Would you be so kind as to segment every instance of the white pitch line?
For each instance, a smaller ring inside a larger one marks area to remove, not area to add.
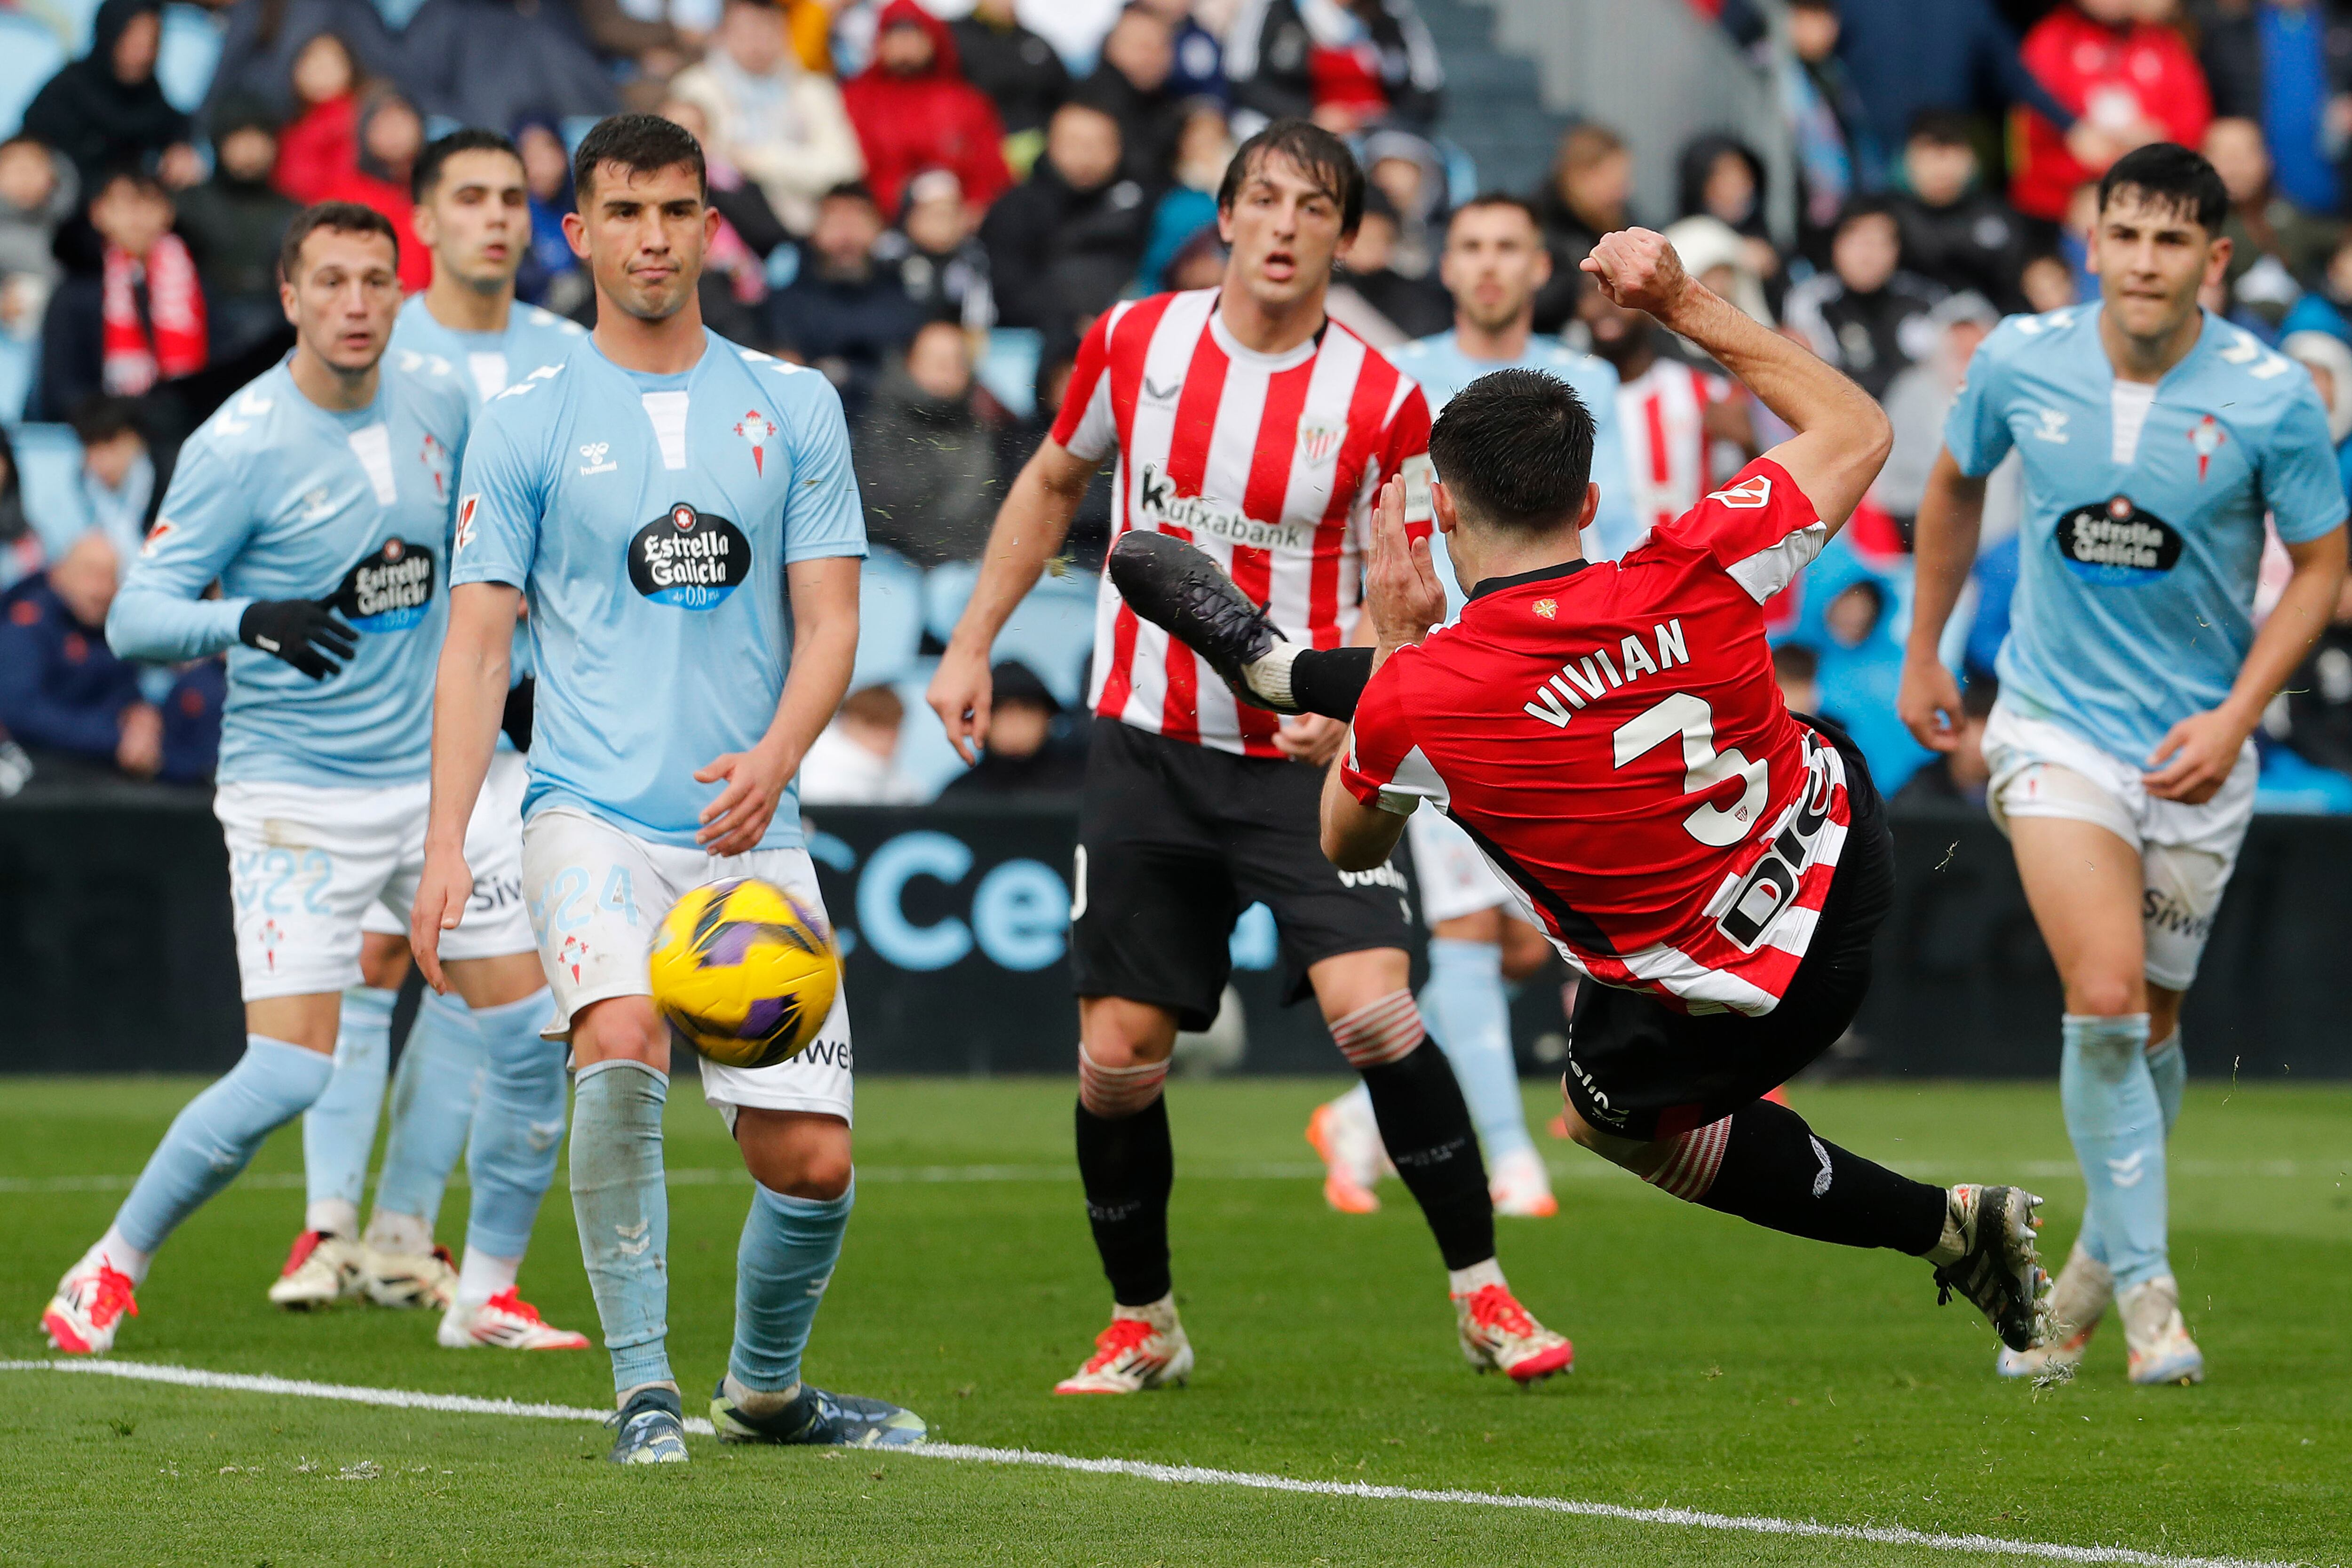
[[[891,1455],[1125,1477],[1170,1484],[1206,1485],[1329,1498],[1499,1508],[1633,1523],[2018,1557],[2068,1563],[2123,1564],[2137,1568],[2293,1568],[2293,1564],[2240,1558],[2167,1555],[2118,1546],[2085,1546],[1915,1530],[1900,1526],[1856,1526],[1668,1507],[1641,1508],[1534,1495],[1313,1480],[1271,1474],[969,1445],[928,1444],[887,1451]],[[331,1400],[383,1407],[600,1423],[611,1413],[589,1408],[214,1372],[162,1364],[107,1360],[0,1361],[0,1371],[82,1373],[200,1388]],[[690,1416],[684,1425],[692,1435],[713,1436],[709,1421]]]

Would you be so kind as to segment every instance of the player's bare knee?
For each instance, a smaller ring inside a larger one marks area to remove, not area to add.
[[[604,1060],[625,1059],[643,1062],[667,1073],[669,1066],[669,1031],[645,997],[631,996],[612,998],[588,1005],[572,1017],[573,1058],[580,1067]]]
[[[769,1191],[813,1202],[832,1202],[849,1191],[854,1173],[852,1141],[847,1124],[834,1116],[741,1108],[737,1112],[735,1133],[748,1173]]]
[[[360,963],[362,984],[376,989],[397,990],[404,981],[412,961],[406,938],[370,931],[363,933]]]
[[[2068,1012],[2081,1016],[2105,1017],[2124,1016],[2148,1011],[2148,999],[2145,984],[2137,977],[2120,973],[2093,973],[2071,977],[2066,985],[2066,1004]]]

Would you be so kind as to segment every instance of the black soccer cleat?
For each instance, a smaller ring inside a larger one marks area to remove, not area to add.
[[[2048,1306],[2049,1278],[2039,1262],[2034,1232],[2040,1222],[2032,1216],[2043,1200],[2018,1187],[1962,1184],[1950,1189],[1948,1197],[1948,1234],[1955,1228],[1965,1249],[1958,1259],[1935,1269],[1940,1306],[1957,1290],[1983,1311],[2006,1346],[2018,1352],[2032,1350],[2050,1339],[2053,1331]]]
[[[689,1458],[684,1440],[681,1403],[677,1394],[667,1388],[646,1388],[635,1394],[625,1406],[605,1420],[618,1431],[608,1457],[610,1462],[625,1465],[686,1463]]]
[[[781,1410],[761,1417],[748,1414],[727,1396],[724,1375],[714,1390],[709,1416],[721,1442],[874,1447],[910,1446],[929,1441],[928,1424],[913,1413],[880,1400],[836,1394],[803,1384],[797,1395]]]
[[[1280,713],[1296,714],[1304,711],[1294,704],[1276,702],[1251,688],[1245,668],[1266,655],[1284,634],[1240,590],[1213,559],[1188,542],[1155,531],[1133,531],[1122,535],[1109,551],[1106,568],[1124,600],[1139,616],[1162,629],[1203,658],[1245,704]]]

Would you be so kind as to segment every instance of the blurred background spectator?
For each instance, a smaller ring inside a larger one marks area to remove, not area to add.
[[[958,174],[969,200],[984,210],[1012,180],[1003,152],[1003,129],[993,103],[961,75],[954,39],[946,24],[912,0],[889,0],[879,12],[872,62],[842,89],[846,109],[863,148],[868,185],[882,209],[897,211],[904,184],[925,167],[944,166]]]
[[[1120,13],[1103,43],[1100,66],[1076,89],[1074,97],[1108,113],[1118,123],[1122,146],[1121,171],[1147,193],[1156,194],[1168,181],[1182,121],[1185,100],[1171,81],[1176,58],[1173,31],[1165,18],[1144,5],[1130,3]]]
[[[906,352],[882,374],[856,432],[854,458],[870,542],[890,547],[921,567],[980,559],[1001,495],[994,434],[984,426],[975,404],[970,344],[961,328],[950,321],[932,321],[918,331]]]
[[[270,184],[278,145],[273,111],[257,97],[225,101],[213,124],[215,164],[211,177],[178,195],[177,231],[186,242],[205,292],[210,348],[216,357],[232,357],[282,330],[284,319],[277,285],[277,262],[282,237],[301,205]]]
[[[15,446],[4,430],[0,430],[0,592],[4,592],[39,570],[46,557],[41,537],[32,525],[24,505],[22,476],[16,458]]]
[[[1026,180],[998,200],[982,226],[1000,320],[1007,325],[1062,331],[1109,306],[1131,279],[1144,250],[1150,216],[1142,184],[1123,173],[1123,141],[1118,119],[1082,98],[1062,105],[1051,121],[1045,152]]]
[[[324,198],[322,194],[358,166],[359,72],[350,49],[338,33],[322,30],[312,35],[294,56],[290,74],[292,116],[278,135],[274,176],[276,186],[298,204],[307,205]],[[215,137],[226,135],[229,105],[226,100],[213,114]]]
[[[2258,124],[2249,118],[2220,118],[2210,123],[2201,148],[2221,176],[2231,204],[2222,229],[2233,244],[2225,280],[2230,300],[2275,328],[2306,289],[2318,284],[2339,235],[2339,226],[2309,216],[2279,190],[2274,180],[2275,167]]]
[[[914,794],[894,768],[907,709],[898,693],[887,684],[874,684],[851,692],[803,758],[798,778],[799,796],[805,805],[884,805],[907,802]]]
[[[956,321],[971,333],[983,333],[997,323],[991,260],[958,179],[950,171],[931,168],[908,182],[899,223],[878,240],[876,256],[884,266],[897,268],[900,286],[924,318]]]
[[[202,169],[191,142],[189,117],[167,100],[154,76],[162,32],[162,0],[103,0],[93,18],[89,52],[68,64],[38,91],[24,112],[24,132],[69,158],[88,189],[105,173],[126,166],[146,170],[174,188],[194,183]]]
[[[334,37],[337,49],[352,66],[352,87],[361,74],[391,80],[402,71],[402,48],[378,7],[368,0],[235,0],[220,13],[225,19],[220,57],[205,99],[201,117],[217,138],[219,110],[231,98],[259,98],[288,123],[301,109],[302,60],[312,40],[323,34]]]
[[[1823,359],[1843,370],[1874,396],[1882,398],[1899,372],[1933,353],[1937,336],[1928,315],[1943,292],[1937,286],[1900,270],[1900,232],[1894,205],[1884,198],[1858,196],[1840,217],[1832,243],[1832,268],[1791,288],[1785,307],[1787,323]]]
[[[670,84],[675,96],[700,105],[707,117],[709,146],[755,182],[787,231],[804,237],[814,224],[816,200],[826,191],[865,174],[863,154],[835,82],[803,67],[790,47],[783,15],[771,0],[728,0],[719,26],[703,60],[679,73]]]
[[[561,314],[570,314],[586,302],[592,290],[564,235],[561,218],[575,206],[570,155],[557,130],[543,121],[530,121],[517,127],[514,137],[524,167],[531,225],[529,254],[516,279],[519,297]]]
[[[1902,148],[1901,170],[1906,189],[1890,197],[1899,233],[1900,266],[1906,271],[1948,290],[1970,290],[2007,310],[2025,308],[2020,287],[2029,237],[2022,219],[2000,194],[1984,186],[1972,121],[1952,110],[1927,110],[1919,115]]]
[[[1241,132],[1245,135],[1274,118],[1306,116],[1336,132],[1348,134],[1384,120],[1413,127],[1428,127],[1437,119],[1444,80],[1444,64],[1412,0],[1243,0],[1228,29],[1224,58]]]
[[[38,141],[19,134],[0,144],[0,330],[21,339],[34,337],[60,271],[54,251],[58,227],[74,213],[79,181],[71,165]]]
[[[81,535],[47,570],[34,574],[0,596],[0,724],[27,751],[37,773],[77,763],[116,769],[134,778],[152,778],[163,766],[163,717],[141,694],[139,668],[114,656],[104,637],[105,618],[117,587],[121,558],[105,533]]]
[[[965,77],[995,104],[1004,133],[1003,154],[1015,174],[1024,175],[1044,149],[1046,122],[1070,92],[1070,71],[1050,43],[1020,23],[1013,0],[977,0],[971,11],[950,26]]]
[[[195,374],[207,361],[206,319],[201,283],[185,245],[172,231],[174,205],[155,175],[126,168],[97,181],[88,208],[89,228],[69,234],[66,275],[49,301],[44,322],[40,374],[33,397],[44,418],[67,418],[99,393],[136,398],[163,381]]]
[[[2021,54],[2035,80],[2074,117],[2072,128],[2029,105],[2017,110],[2022,149],[2011,183],[2011,199],[2021,213],[2053,222],[2063,217],[2075,187],[2098,178],[2116,159],[2132,148],[2159,140],[2198,146],[2213,112],[2203,72],[2180,32],[2143,14],[2172,9],[2146,0],[2065,0],[2029,30]]]
[[[1588,123],[1571,127],[1561,138],[1548,177],[1534,201],[1554,258],[1553,279],[1538,297],[1535,326],[1538,331],[1557,331],[1567,323],[1577,299],[1580,263],[1604,234],[1628,226],[1634,167],[1630,150],[1621,137],[1604,126]]]
[[[950,781],[942,794],[950,798],[1013,794],[1076,795],[1085,770],[1084,730],[1064,725],[1065,710],[1041,679],[1025,663],[1004,659],[992,668],[992,697],[987,742],[979,764]]]
[[[922,319],[894,268],[881,267],[875,253],[884,227],[872,193],[855,184],[839,186],[820,199],[814,229],[792,284],[768,296],[761,321],[776,347],[824,371],[839,390],[851,419],[858,418],[886,362],[910,342]]]
[[[1962,688],[1960,710],[1956,726],[1958,742],[1952,752],[1937,754],[1915,771],[1891,798],[1904,805],[1937,803],[1982,806],[1987,795],[1990,773],[1982,749],[1983,733],[1999,693],[1999,682],[1989,675],[1969,679]]]
[[[1360,313],[1349,313],[1345,301],[1334,305],[1333,311],[1382,348],[1443,331],[1453,325],[1454,304],[1442,285],[1428,273],[1426,254],[1421,255],[1418,273],[1401,269],[1402,230],[1395,207],[1383,190],[1376,186],[1367,191],[1361,225],[1344,258],[1340,277],[1346,289],[1377,318],[1367,322]]]
[[[81,447],[79,486],[89,531],[103,535],[112,544],[118,562],[128,563],[140,550],[159,502],[156,468],[145,432],[141,426],[139,404],[125,395],[100,395],[89,397],[77,407],[70,426]]]

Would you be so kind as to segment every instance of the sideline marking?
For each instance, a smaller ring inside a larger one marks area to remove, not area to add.
[[[1215,1485],[1266,1491],[1370,1500],[1423,1502],[1513,1509],[1626,1522],[2021,1557],[2071,1563],[2126,1564],[2139,1568],[2292,1568],[2292,1564],[2239,1558],[2165,1555],[2118,1546],[2083,1546],[1921,1531],[1897,1526],[1859,1526],[1714,1512],[1670,1506],[1639,1508],[1542,1496],[1312,1480],[1276,1475],[980,1446],[928,1444],[870,1453],[1119,1476],[1171,1484]],[[0,1361],[0,1371],[82,1373],[210,1389],[332,1400],[385,1407],[603,1423],[610,1413],[589,1408],[224,1373],[154,1363],[95,1359]],[[708,1419],[688,1417],[685,1428],[697,1436],[714,1435]]]

